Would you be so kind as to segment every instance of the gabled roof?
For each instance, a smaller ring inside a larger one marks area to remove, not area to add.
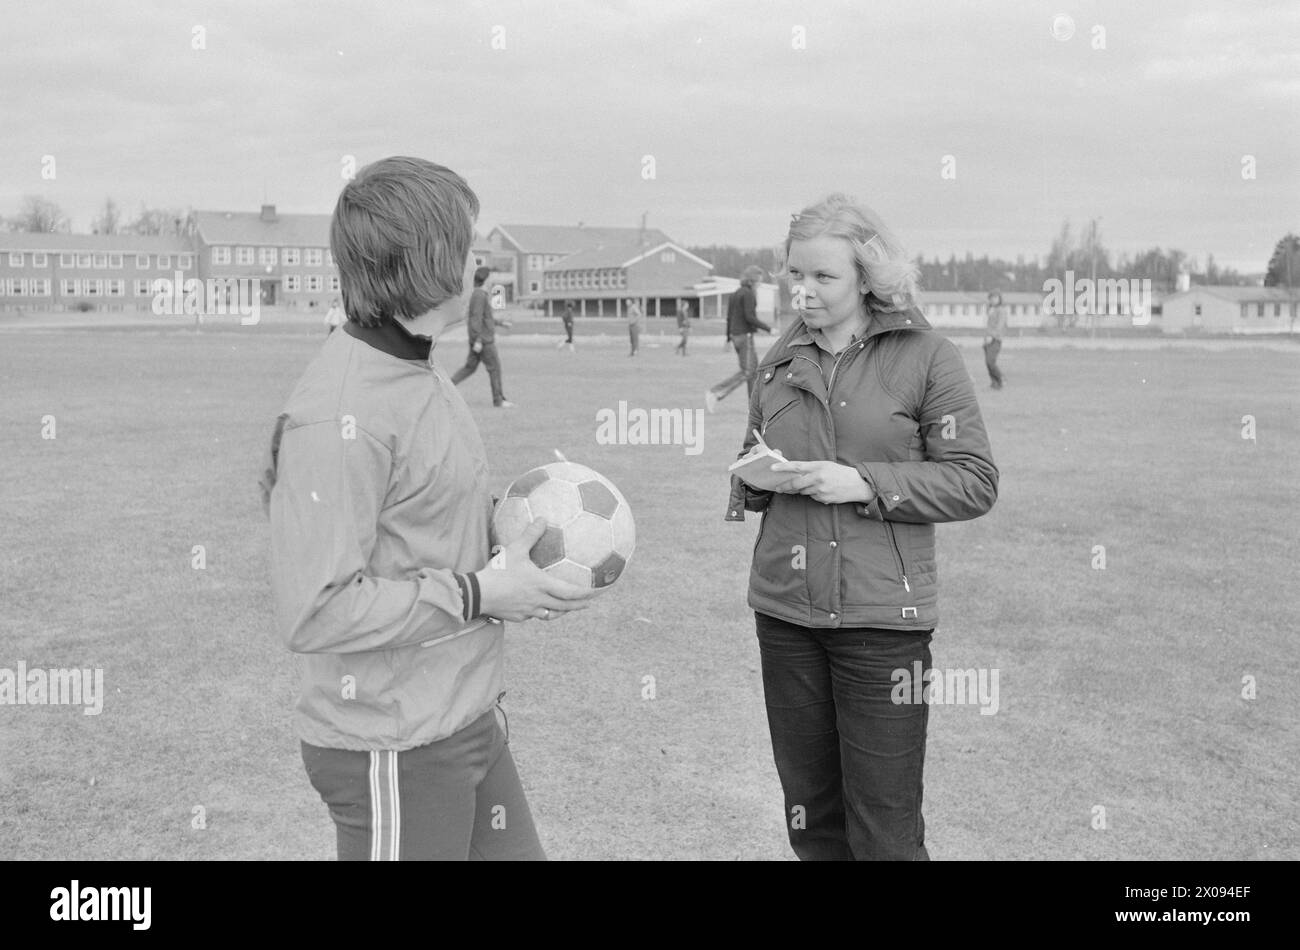
[[[600,246],[587,250],[576,252],[545,268],[546,272],[560,272],[579,269],[625,268],[666,248],[670,248],[707,268],[712,269],[712,265],[670,241],[663,241],[654,246],[643,246],[639,243],[626,243],[609,246]]]
[[[193,252],[192,244],[184,238],[173,236],[149,236],[130,234],[118,234],[108,235],[38,232],[0,232],[0,251],[33,251],[43,253],[74,252],[150,253],[176,254]]]
[[[205,244],[214,245],[258,245],[300,247],[329,247],[330,214],[277,214],[276,219],[269,222],[261,220],[260,212],[238,212],[198,211],[196,215],[198,233]]]
[[[1216,297],[1238,303],[1263,302],[1286,302],[1300,297],[1300,290],[1294,289],[1289,292],[1286,288],[1254,286],[1250,287],[1223,285],[1197,285],[1188,290],[1170,295],[1166,300],[1172,299],[1199,292],[1203,292]]]
[[[646,247],[670,241],[669,237],[657,229],[647,229],[643,232],[636,227],[601,227],[503,224],[494,228],[522,253],[571,254],[601,246],[639,246],[643,234]]]

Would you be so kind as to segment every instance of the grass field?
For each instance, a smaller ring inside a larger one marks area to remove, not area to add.
[[[974,705],[932,708],[926,772],[927,843],[934,858],[1258,859],[1298,857],[1300,537],[1300,352],[1252,347],[1047,348],[1009,344],[1003,355],[1007,389],[989,392],[976,345],[964,344],[1001,471],[1000,502],[986,518],[939,528],[942,619],[932,647],[937,667],[999,669],[1000,711],[983,717]],[[334,827],[303,773],[292,728],[296,662],[272,633],[265,524],[255,481],[272,421],[320,340],[317,330],[212,328],[0,333],[0,667],[103,667],[107,699],[99,717],[58,706],[0,706],[0,858],[331,858]],[[744,599],[755,522],[725,524],[726,468],[743,435],[744,400],[735,395],[705,420],[703,454],[687,456],[681,447],[597,445],[596,410],[618,406],[699,408],[702,389],[734,369],[717,338],[698,338],[684,361],[652,333],[634,362],[620,337],[585,341],[570,355],[536,339],[504,338],[501,346],[511,412],[491,409],[485,371],[462,386],[487,444],[496,490],[558,449],[616,481],[638,516],[638,550],[626,577],[589,611],[559,622],[509,628],[507,701],[513,748],[547,852],[554,858],[788,859],[764,713],[752,619]],[[459,364],[463,342],[443,344],[442,366]],[[207,569],[191,569],[193,546],[205,546]],[[1257,440],[1242,439],[1242,416],[1254,416]],[[40,437],[45,415],[55,416],[57,439]],[[1242,698],[1243,676],[1256,678],[1256,698]],[[1094,545],[1105,546],[1106,569],[1093,569]],[[642,699],[644,676],[655,676],[656,698]],[[1105,808],[1106,828],[1093,828],[1096,805]]]

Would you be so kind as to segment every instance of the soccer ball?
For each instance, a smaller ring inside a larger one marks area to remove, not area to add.
[[[563,461],[534,468],[514,481],[494,512],[493,524],[498,544],[507,545],[520,536],[535,518],[547,521],[547,531],[531,550],[531,560],[539,567],[558,578],[583,587],[606,588],[619,578],[631,557],[635,544],[635,526],[629,505],[617,488],[608,480],[586,466]]]

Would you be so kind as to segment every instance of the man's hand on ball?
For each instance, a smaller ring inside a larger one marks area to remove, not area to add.
[[[475,341],[472,345],[471,349],[475,354],[481,353],[483,345],[481,341]]]
[[[864,503],[871,500],[872,492],[870,487],[857,470],[849,466],[830,461],[786,461],[775,463],[770,469],[775,472],[790,472],[796,474],[793,479],[779,490],[786,493],[807,495],[822,504]]]
[[[553,577],[536,566],[528,554],[545,532],[546,522],[538,518],[515,541],[505,546],[493,557],[488,566],[476,573],[480,590],[480,609],[483,615],[514,622],[532,619],[553,619],[566,613],[587,608],[596,590],[577,586]]]

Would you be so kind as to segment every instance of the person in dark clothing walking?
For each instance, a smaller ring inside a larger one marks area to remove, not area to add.
[[[566,301],[564,305],[564,309],[562,317],[562,321],[566,336],[565,340],[559,341],[556,346],[557,350],[565,347],[566,345],[570,352],[575,352],[573,336],[574,320],[574,307],[572,301]]]
[[[500,362],[495,345],[495,328],[498,324],[492,314],[487,292],[482,288],[491,270],[485,266],[481,266],[474,271],[474,289],[469,302],[467,314],[467,326],[469,342],[469,352],[466,363],[452,376],[452,382],[457,385],[474,373],[481,361],[488,370],[494,407],[499,408],[514,408],[514,404],[506,399],[503,392]],[[499,325],[509,326],[503,322]]]
[[[1002,344],[1002,334],[1006,326],[1006,314],[1000,293],[992,290],[988,295],[988,315],[985,339],[983,346],[986,364],[993,389],[1002,389],[1004,384],[1004,377],[997,365],[997,360]]]
[[[748,391],[752,395],[757,368],[757,358],[753,340],[753,332],[760,329],[770,333],[771,327],[757,319],[756,312],[757,301],[755,285],[763,275],[762,269],[752,264],[743,272],[739,289],[732,296],[728,306],[727,327],[727,340],[735,347],[740,367],[739,371],[706,391],[705,402],[709,412],[715,412],[717,403],[744,382]]]

